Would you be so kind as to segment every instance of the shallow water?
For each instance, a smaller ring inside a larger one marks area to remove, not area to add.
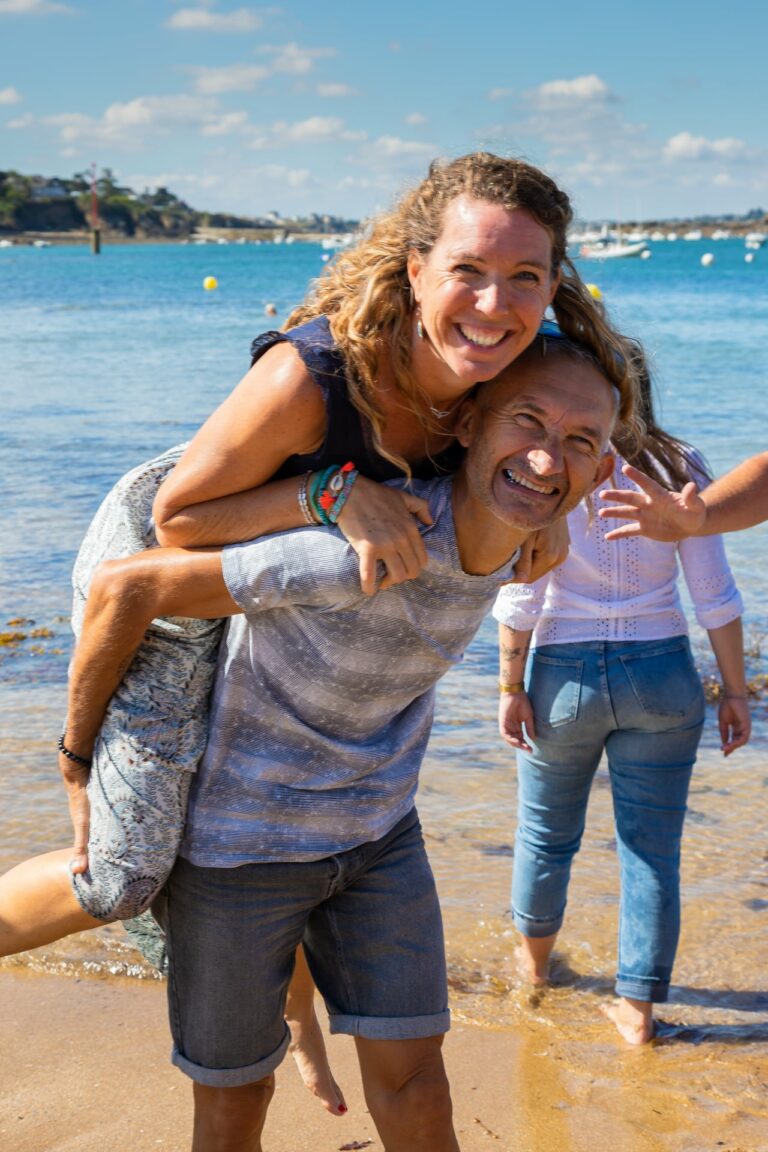
[[[585,1098],[620,1127],[622,1152],[654,1148],[768,1150],[768,983],[764,963],[768,907],[768,768],[764,701],[756,702],[755,736],[750,748],[723,762],[711,709],[692,792],[684,855],[684,925],[671,1003],[660,1008],[658,1037],[648,1050],[635,1051],[620,1043],[597,1009],[611,992],[616,953],[617,873],[607,775],[597,774],[584,846],[577,861],[551,989],[532,995],[517,980],[507,903],[513,852],[516,783],[513,759],[495,732],[495,631],[488,621],[460,666],[440,688],[437,722],[423,773],[420,808],[444,906],[454,1016],[521,1036],[520,1064],[511,1071],[528,1147],[580,1149],[590,1142],[574,1121],[569,1101]],[[0,253],[0,390],[4,413],[0,441],[4,515],[0,524],[0,630],[22,636],[0,650],[0,869],[70,839],[53,750],[63,709],[69,638],[68,574],[80,536],[97,503],[116,477],[137,461],[186,438],[247,367],[248,341],[265,326],[264,303],[275,300],[279,325],[309,277],[321,270],[321,249],[296,245],[289,248],[120,248],[95,261],[84,249],[6,250]],[[747,267],[738,242],[723,242],[713,269],[701,269],[697,244],[661,245],[650,261],[582,268],[586,279],[596,281],[624,327],[643,338],[654,353],[665,422],[704,450],[717,472],[765,446],[763,424],[768,378],[768,254]],[[51,970],[153,976],[115,926],[9,961]],[[766,671],[760,640],[768,628],[767,531],[761,529],[731,537],[728,549],[745,599],[752,675]],[[694,629],[694,647],[704,674],[713,668],[703,637]],[[205,295],[200,282],[210,271],[219,277],[219,293]]]

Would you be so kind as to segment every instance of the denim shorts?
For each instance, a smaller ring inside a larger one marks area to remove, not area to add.
[[[240,1086],[263,1079],[281,1063],[290,1039],[283,1010],[297,946],[302,942],[314,980],[329,1010],[331,1031],[373,1039],[413,1039],[443,1034],[449,1027],[444,946],[440,908],[415,809],[381,839],[315,862],[256,863],[232,868],[200,868],[180,858],[155,908],[166,929],[170,966],[168,992],[174,1064],[198,1083],[216,1087]]]

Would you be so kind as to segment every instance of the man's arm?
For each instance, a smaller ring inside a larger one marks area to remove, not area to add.
[[[601,498],[614,502],[616,507],[600,509],[599,516],[606,518],[617,518],[631,521],[606,533],[606,539],[618,539],[628,536],[643,535],[656,540],[676,541],[688,536],[702,536],[746,529],[768,519],[768,452],[751,457],[698,493],[694,484],[689,484],[680,492],[669,492],[638,470],[626,464],[622,470],[641,490],[637,492],[611,489],[600,492]]]
[[[160,548],[100,565],[91,582],[81,635],[71,664],[68,692],[66,747],[78,756],[89,760],[109,702],[123,677],[153,618],[164,616],[182,616],[209,619],[233,615],[241,611],[229,593],[223,577],[220,550],[198,551]],[[85,871],[87,846],[89,815],[86,791],[88,772],[60,753],[59,766],[64,778],[75,832],[73,871]]]

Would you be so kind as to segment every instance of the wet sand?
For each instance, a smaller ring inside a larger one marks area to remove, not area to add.
[[[756,1064],[738,1110],[719,1100],[717,1054],[702,1049],[683,1077],[672,1075],[648,1089],[647,1067],[664,1060],[664,1043],[636,1052],[606,1034],[598,1048],[543,1024],[533,1015],[513,1030],[497,1031],[457,1022],[446,1040],[446,1059],[452,1084],[458,1139],[464,1152],[590,1152],[608,1148],[623,1152],[764,1152],[768,1147],[768,1066]],[[188,1080],[169,1064],[164,989],[159,983],[50,976],[20,970],[0,972],[0,1014],[5,1042],[0,1047],[0,1147],[6,1152],[102,1152],[106,1148],[136,1152],[184,1152],[189,1146],[192,1113]],[[329,1152],[346,1147],[381,1147],[363,1100],[352,1040],[333,1036],[328,1040],[333,1065],[351,1108],[346,1118],[331,1117],[307,1094],[289,1057],[282,1066],[265,1136],[266,1152]]]

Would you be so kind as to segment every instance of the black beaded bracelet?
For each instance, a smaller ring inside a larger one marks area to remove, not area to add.
[[[58,745],[58,749],[66,758],[84,768],[90,768],[93,760],[84,758],[76,754],[67,748],[64,741],[64,733],[59,737]]]

